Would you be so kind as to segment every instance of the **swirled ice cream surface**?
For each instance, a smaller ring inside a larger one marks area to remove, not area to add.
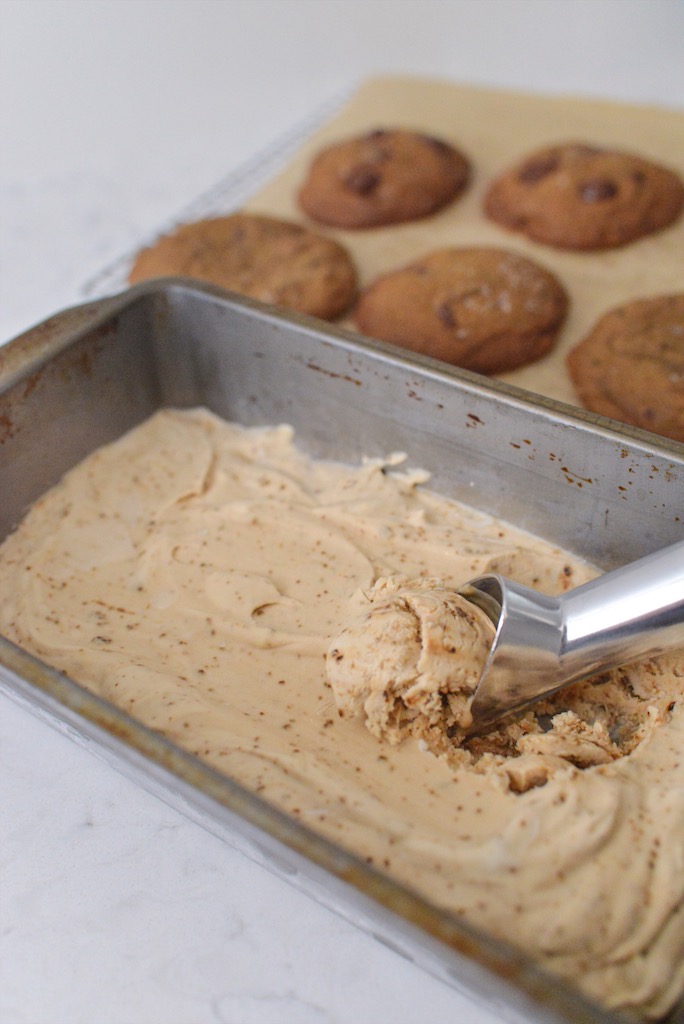
[[[430,492],[425,473],[409,469],[398,455],[348,466],[311,459],[296,447],[290,427],[243,428],[196,409],[163,410],[116,442],[96,451],[37,502],[0,548],[0,632],[310,826],[484,930],[518,945],[601,1003],[657,1016],[671,1004],[684,986],[684,654],[655,659],[574,686],[487,736],[463,740],[454,703],[430,687],[434,679],[453,679],[454,631],[434,617],[461,583],[492,570],[552,594],[586,581],[594,571],[566,553],[484,514]],[[334,678],[339,637],[352,644],[341,651],[361,659],[365,688],[357,692]],[[380,625],[370,667],[355,646],[354,622],[377,619]],[[455,689],[472,688],[471,670],[457,669]],[[413,652],[403,660],[395,638],[403,628]],[[470,652],[485,643],[477,629],[467,633]],[[427,723],[415,710],[445,710]],[[403,687],[396,685],[398,665],[408,666]]]

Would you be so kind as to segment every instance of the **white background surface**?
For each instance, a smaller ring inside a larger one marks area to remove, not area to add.
[[[0,342],[81,297],[83,284],[226,174],[329,100],[373,73],[406,72],[461,81],[683,105],[684,3],[675,0],[188,0],[0,0]],[[491,1024],[500,1018],[468,1001],[236,853],[3,696],[0,700],[0,1023],[11,1024],[420,1024],[430,1020]]]

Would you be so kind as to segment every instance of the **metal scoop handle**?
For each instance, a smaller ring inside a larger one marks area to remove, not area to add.
[[[568,684],[597,673],[684,646],[684,541],[601,576],[559,597],[549,597],[497,575],[484,576],[470,582],[462,593],[484,609],[497,627],[495,639],[472,703],[473,730],[478,730]]]

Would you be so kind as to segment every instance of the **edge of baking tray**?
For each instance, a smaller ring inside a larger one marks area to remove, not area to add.
[[[619,1024],[640,1018],[599,1008],[570,985],[545,970],[512,945],[494,940],[326,839],[110,704],[0,636],[0,687],[6,694],[89,748],[130,777],[292,884],[357,925],[361,915],[365,928],[386,945],[467,994],[519,1020],[581,1024]],[[115,296],[65,310],[18,337],[0,351],[0,385],[19,376],[24,366],[32,369],[78,337],[98,328],[141,295],[180,287],[226,299],[256,310],[265,319],[290,322],[335,340],[351,351],[373,352],[413,370],[458,380],[473,392],[496,391],[509,401],[536,410],[542,405],[562,420],[584,419],[612,437],[626,437],[649,450],[672,447],[650,434],[617,425],[549,399],[540,402],[537,396],[505,383],[490,381],[424,357],[411,357],[390,346],[298,314],[287,313],[207,285],[178,278],[144,283]],[[684,457],[684,446],[672,441],[677,457]]]
[[[79,294],[85,300],[110,295],[127,285],[127,273],[135,255],[140,249],[150,245],[161,235],[169,233],[183,223],[234,211],[277,173],[315,131],[342,108],[353,92],[350,87],[319,104],[314,111],[290,127],[275,139],[241,163],[159,225],[150,234],[139,241],[134,248],[126,251],[84,282]]]

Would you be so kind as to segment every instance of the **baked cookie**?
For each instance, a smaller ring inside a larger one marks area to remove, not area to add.
[[[541,149],[501,175],[489,187],[484,197],[484,211],[488,217],[506,228],[521,232],[533,240],[563,249],[594,250],[618,247],[667,227],[678,219],[684,205],[684,185],[676,173],[639,156],[581,144],[569,143]]]
[[[270,217],[245,213],[236,214],[185,224],[138,254],[129,273],[131,283],[162,276],[179,275],[198,279],[268,303],[331,320],[343,313],[350,305],[356,293],[356,269],[347,251],[335,241],[315,234],[298,225]]]
[[[568,371],[580,401],[589,410],[684,442],[684,293],[635,300],[611,309],[601,317],[586,337],[567,355],[566,362]]]
[[[354,311],[355,323],[366,334],[483,374],[501,373],[538,359],[551,349],[567,312],[569,297],[555,276],[530,260],[506,250],[491,248],[451,248],[436,251],[404,268],[382,275],[361,293]]]
[[[469,163],[465,156],[446,141],[414,131],[393,129],[379,129],[330,146],[319,153],[313,160],[298,197],[302,210],[314,220],[327,225],[345,228],[367,228],[419,219],[433,213],[455,199],[464,188],[469,178]]]

